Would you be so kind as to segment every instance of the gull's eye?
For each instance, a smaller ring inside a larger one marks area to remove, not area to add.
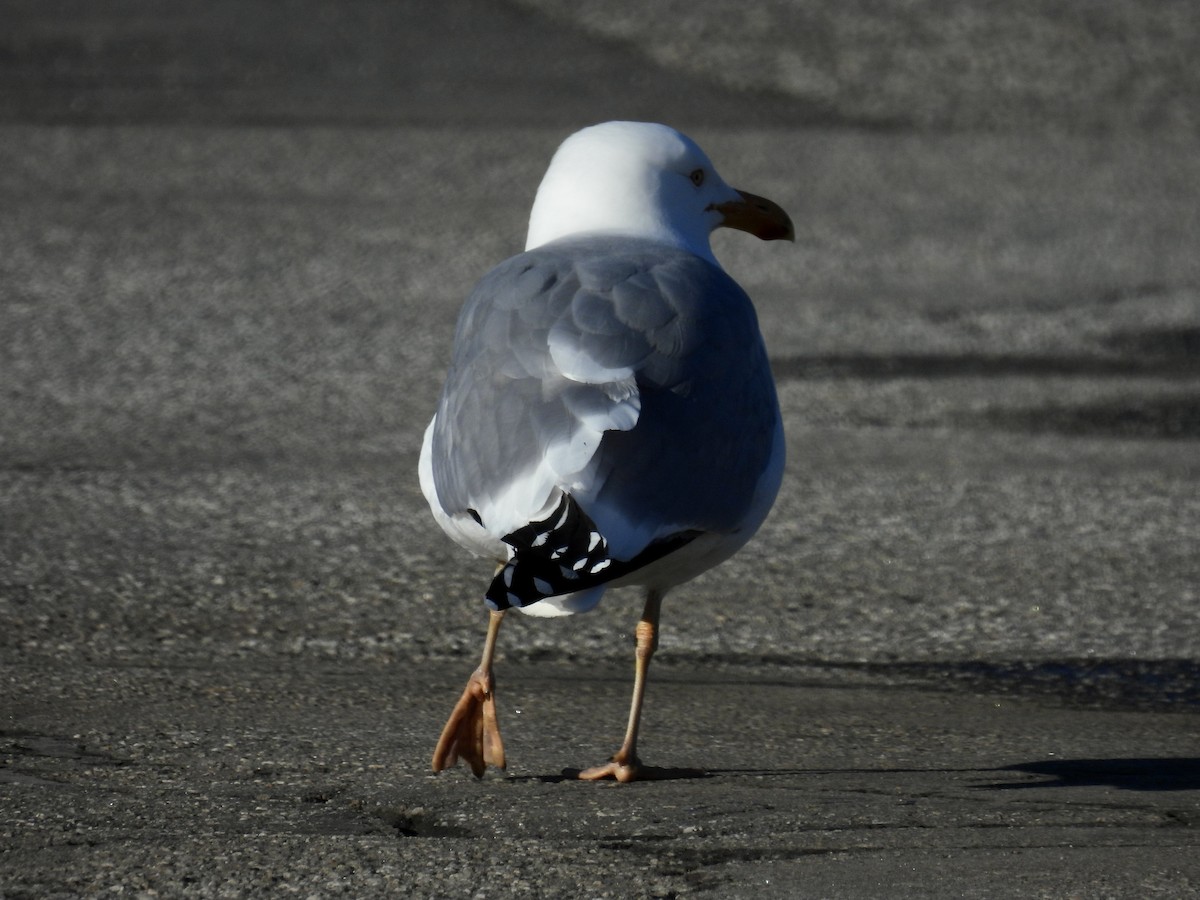
[[[689,177],[693,184],[698,187],[704,184],[705,176],[705,171],[699,168],[692,171],[689,175]]]

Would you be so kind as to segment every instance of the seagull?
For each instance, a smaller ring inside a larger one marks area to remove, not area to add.
[[[633,695],[624,742],[608,763],[579,771],[580,779],[628,782],[649,775],[638,758],[637,743],[648,667],[657,646],[661,605],[667,591],[727,559],[749,540],[765,519],[780,487],[785,458],[781,413],[753,303],[713,257],[709,234],[718,227],[736,228],[764,240],[795,240],[792,221],[778,204],[728,186],[696,142],[664,124],[608,121],[568,136],[553,156],[532,206],[525,250],[489,271],[470,294],[458,319],[448,377],[423,441],[418,477],[436,522],[454,541],[497,565],[484,599],[490,613],[482,657],[440,736],[431,763],[435,773],[464,760],[476,777],[507,764],[498,723],[493,662],[501,620],[510,608],[534,616],[572,615],[594,609],[608,589],[635,584],[645,589],[644,611],[637,625]]]

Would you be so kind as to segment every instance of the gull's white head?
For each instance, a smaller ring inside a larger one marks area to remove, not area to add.
[[[560,238],[588,233],[609,233],[640,237],[683,248],[714,262],[709,239],[713,229],[723,226],[741,229],[764,239],[793,239],[792,223],[777,204],[730,187],[719,175],[709,158],[690,138],[667,126],[647,123],[609,122],[584,129],[568,137],[557,150],[541,183],[531,213],[526,249],[531,249]]]

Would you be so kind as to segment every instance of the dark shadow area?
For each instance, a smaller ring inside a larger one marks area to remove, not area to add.
[[[874,777],[977,773],[982,776],[989,772],[1023,772],[1046,776],[1046,781],[1015,783],[1008,782],[980,785],[980,789],[1006,790],[1045,787],[1106,786],[1135,791],[1175,791],[1200,790],[1200,758],[1167,758],[1059,759],[1025,763],[988,770],[932,767],[822,768],[769,768],[761,767],[697,769],[693,768],[645,767],[638,781],[673,781],[730,778],[769,779],[807,777],[816,781],[833,777]],[[568,768],[560,776],[534,775],[506,777],[506,781],[556,784],[578,780],[580,770]]]
[[[932,686],[948,688],[965,688],[987,693],[1049,697],[1074,705],[1112,708],[1200,710],[1200,663],[1193,660],[1061,659],[1057,660],[992,662],[978,661],[878,664],[855,664],[851,666],[876,674],[903,677],[915,677]]]
[[[684,678],[689,685],[741,683],[811,689],[868,687],[873,690],[894,688],[900,690],[962,691],[1044,699],[1072,707],[1194,713],[1200,710],[1200,660],[1174,659],[1068,658],[1030,661],[1022,660],[997,661],[967,660],[893,662],[887,663],[813,660],[778,654],[752,658],[715,655],[693,656],[675,666],[666,662],[659,666],[659,681]],[[672,668],[687,674],[671,676]]]
[[[715,768],[707,771],[708,778],[723,776],[757,778],[785,777],[790,778],[803,777],[820,778],[832,776],[869,776],[916,775],[958,773],[972,773],[980,770],[974,769],[959,769],[944,767],[891,767],[882,766],[870,768],[760,768]]]
[[[646,766],[639,768],[638,781],[661,781],[694,780],[712,778],[716,773],[701,769]],[[577,780],[582,769],[568,768],[562,771],[561,780]],[[544,778],[540,780],[548,780]]]
[[[1144,329],[1118,332],[1110,336],[1105,343],[1118,352],[1161,358],[1186,359],[1191,361],[1193,365],[1200,364],[1200,326],[1192,327]]]
[[[0,121],[51,124],[334,125],[571,125],[614,118],[669,119],[677,125],[791,124],[832,122],[833,110],[771,92],[740,92],[657,65],[627,46],[552,21],[514,5],[480,0],[330,3],[303,0],[258,5],[222,0],[190,6],[175,4],[167,14],[154,0],[118,0],[110,3],[19,4],[6,12],[0,43]]]
[[[1200,399],[1168,396],[1155,398],[1131,397],[1127,400],[1072,406],[1050,406],[1027,409],[1000,409],[963,420],[962,424],[981,422],[991,427],[1007,430],[1036,433],[1050,432],[1076,436],[1139,439],[1200,440]]]
[[[1177,329],[1122,334],[1111,342],[1129,355],[1120,356],[960,355],[844,355],[783,357],[771,361],[777,381],[858,379],[867,381],[1026,378],[1152,378],[1162,380],[1194,380],[1200,377],[1200,329]],[[1051,433],[1102,438],[1200,440],[1200,398],[1169,393],[1148,394],[1143,390],[1131,389],[1129,396],[1096,403],[1025,408],[992,408],[978,413],[950,415],[954,424],[966,428],[987,428],[1028,433]]]
[[[1051,787],[1075,787],[1104,786],[1133,791],[1181,791],[1200,790],[1200,758],[1119,758],[1115,759],[1062,759],[1039,761],[1005,767],[996,771],[1025,772],[1045,776],[1049,780],[1029,783],[987,785],[987,789],[1002,790]]]
[[[516,783],[528,783],[559,784],[576,779],[569,773],[573,771],[577,773],[582,770],[563,770],[563,774],[555,775],[505,775],[504,780]]]
[[[898,354],[881,356],[855,355],[795,356],[772,359],[772,368],[777,380],[863,379],[870,380],[1027,377],[1130,377],[1191,378],[1200,376],[1200,355],[1192,354],[1143,355],[1135,357],[1012,355],[975,355]]]

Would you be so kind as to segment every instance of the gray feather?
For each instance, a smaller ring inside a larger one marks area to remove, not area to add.
[[[472,293],[460,317],[451,367],[438,408],[433,436],[433,476],[439,500],[450,514],[465,513],[481,497],[495,497],[512,478],[536,468],[549,444],[569,440],[583,428],[605,431],[585,476],[592,480],[578,496],[610,500],[674,525],[726,531],[740,522],[768,460],[778,411],[772,380],[753,307],[741,288],[718,267],[689,253],[636,239],[587,237],[557,241],[511,258],[487,274]],[[712,479],[721,481],[721,491],[703,490]],[[574,378],[564,377],[563,360]]]

